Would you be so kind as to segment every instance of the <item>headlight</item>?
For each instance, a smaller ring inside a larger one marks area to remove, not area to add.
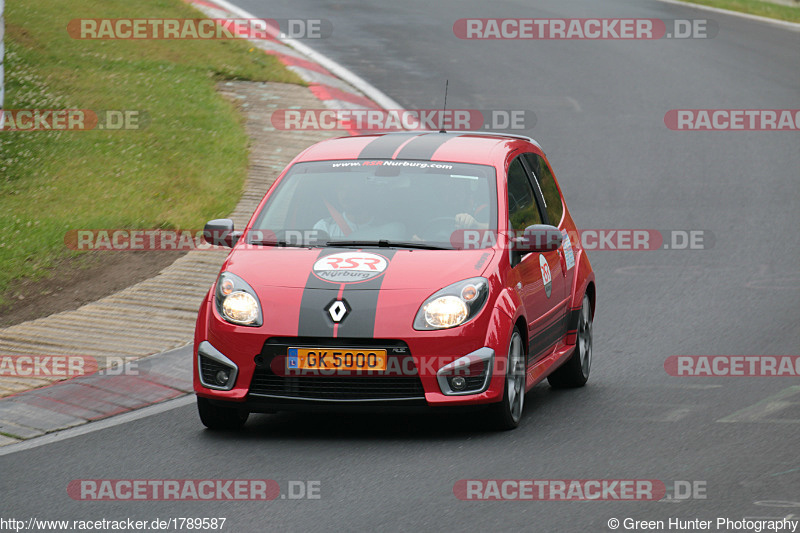
[[[439,297],[424,306],[425,317],[425,322],[430,326],[436,328],[447,328],[456,326],[464,322],[468,315],[469,310],[465,302],[458,297],[449,295]]]
[[[225,317],[233,322],[241,324],[251,324],[257,320],[258,316],[258,304],[254,297],[243,291],[238,291],[232,293],[224,298],[222,305],[223,313]]]
[[[481,277],[475,277],[453,284],[437,292],[426,300],[420,308],[415,318],[413,327],[417,330],[443,329],[455,327],[463,324],[478,314],[487,300],[488,292],[488,279]]]
[[[217,311],[227,321],[238,325],[261,326],[263,321],[260,303],[255,292],[243,279],[229,272],[223,272],[217,281],[215,296]]]

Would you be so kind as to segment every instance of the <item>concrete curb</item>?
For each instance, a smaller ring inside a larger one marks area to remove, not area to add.
[[[0,401],[0,433],[4,434],[0,445],[9,444],[26,439],[137,409],[184,395],[192,391],[191,366],[185,363],[190,360],[191,345],[131,362],[117,376],[100,373],[81,377],[28,391]]]
[[[0,355],[74,355],[95,357],[103,370],[102,357],[118,356],[128,363],[123,367],[66,380],[49,377],[12,377],[0,375],[0,446],[134,410],[192,393],[190,346],[197,310],[204,295],[213,282],[226,255],[226,251],[193,251],[182,257],[155,277],[75,310],[0,329]],[[308,89],[273,83],[229,82],[219,84],[219,90],[242,109],[246,117],[246,128],[251,141],[250,168],[244,192],[231,217],[239,228],[245,224],[265,192],[292,158],[310,144],[340,134],[315,131],[277,131],[271,126],[270,117],[273,108],[316,108],[322,103],[331,108],[381,108],[371,97],[380,96],[381,103],[400,109],[396,103],[338,65],[316,53],[306,55],[295,46],[291,48],[277,41],[253,41],[253,45],[276,57],[310,84]],[[217,18],[252,17],[222,0],[187,0],[205,14]],[[360,90],[339,77],[343,73],[360,86]],[[166,304],[162,296],[167,290],[171,296]]]

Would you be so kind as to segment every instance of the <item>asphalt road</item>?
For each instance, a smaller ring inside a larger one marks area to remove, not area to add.
[[[545,147],[578,227],[708,231],[714,238],[711,250],[590,251],[598,286],[593,372],[587,388],[563,392],[540,385],[528,395],[522,428],[495,434],[477,426],[473,416],[254,416],[242,435],[221,435],[203,431],[192,405],[43,446],[0,456],[0,515],[67,519],[223,516],[234,531],[503,530],[560,531],[608,531],[609,518],[649,520],[800,516],[800,465],[797,458],[800,391],[794,378],[682,378],[666,375],[663,362],[671,355],[797,355],[800,351],[800,293],[798,187],[800,153],[797,132],[674,132],[662,120],[667,110],[700,108],[791,109],[800,108],[800,32],[653,1],[546,1],[340,2],[239,0],[238,5],[263,18],[327,18],[334,26],[333,38],[307,43],[355,72],[409,109],[442,106],[444,79],[450,80],[449,108],[534,110],[539,121],[531,132]],[[709,40],[607,41],[462,41],[453,36],[452,23],[460,17],[594,17],[711,18],[719,24],[719,35]],[[278,480],[285,494],[290,480],[320,481],[320,499],[261,502],[78,502],[66,495],[70,479],[262,478]],[[646,479],[698,481],[706,487],[705,499],[657,502],[463,502],[453,496],[453,485],[460,479]]]

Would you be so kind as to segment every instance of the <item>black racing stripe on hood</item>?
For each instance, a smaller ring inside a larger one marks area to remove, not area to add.
[[[299,316],[298,335],[302,337],[306,336],[331,337],[333,333],[333,322],[325,309],[337,296],[340,284],[325,281],[315,276],[313,271],[309,273],[302,297]],[[314,262],[325,256],[341,252],[341,249],[323,249]]]
[[[350,311],[339,324],[336,337],[347,337],[370,338],[374,336],[374,331],[378,297],[386,272],[378,277],[358,283],[345,284],[342,297]],[[337,299],[341,284],[321,280],[311,272],[302,296],[298,330],[298,336],[333,337],[334,323],[326,309],[333,302]],[[387,271],[391,268],[391,259],[396,251],[383,249],[366,249],[362,251],[380,254],[390,262]],[[322,251],[317,259],[348,250],[340,248],[330,248]]]
[[[430,133],[418,137],[406,144],[398,154],[397,159],[430,160],[438,149],[446,142],[458,136],[447,133]]]
[[[346,285],[342,296],[350,310],[349,314],[340,324],[338,330],[338,337],[348,337],[369,338],[374,337],[374,332],[377,309],[377,303],[380,291],[386,272],[380,276],[361,283]],[[395,252],[394,250],[364,250],[383,255],[390,262],[387,271],[391,268],[391,260]]]
[[[358,159],[391,159],[394,154],[401,145],[410,139],[420,135],[417,131],[412,133],[403,133],[382,135],[365,146],[360,153]]]

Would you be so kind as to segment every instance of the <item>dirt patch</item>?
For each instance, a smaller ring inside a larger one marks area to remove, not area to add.
[[[16,42],[30,49],[39,50],[43,50],[43,48],[39,42],[35,38],[26,28],[6,22],[5,28],[6,38],[10,41]]]
[[[77,257],[66,259],[53,268],[49,277],[33,281],[19,281],[3,295],[8,303],[0,308],[0,328],[47,316],[59,312],[76,309],[85,304],[97,300],[142,281],[153,277],[185,253],[177,251],[139,252],[89,252]]]

